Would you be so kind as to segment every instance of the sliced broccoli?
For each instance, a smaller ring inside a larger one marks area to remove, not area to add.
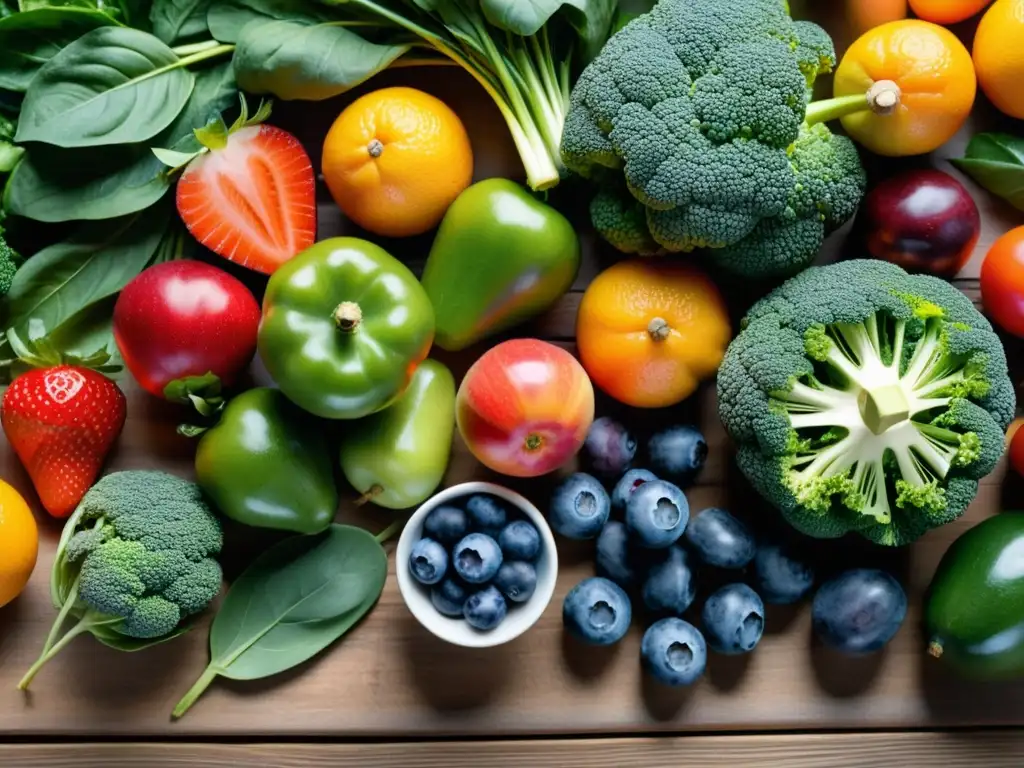
[[[1015,398],[1002,345],[988,322],[964,295],[944,281],[925,276],[912,276],[885,262],[859,260],[811,269],[785,283],[754,306],[743,321],[743,329],[729,347],[717,378],[721,419],[738,446],[738,464],[755,487],[798,529],[813,536],[832,537],[855,531],[878,543],[899,546],[961,515],[976,493],[978,480],[994,470],[1003,450],[1003,433],[1014,415]]]
[[[215,558],[222,546],[221,527],[196,484],[163,472],[129,471],[107,475],[88,491],[65,526],[51,575],[51,595],[59,613],[42,653],[18,685],[25,690],[39,669],[79,634],[92,633],[104,643],[135,649],[171,638],[184,631],[182,621],[204,609],[219,592],[223,573]],[[69,618],[76,623],[61,636],[60,631]]]
[[[610,39],[602,53],[585,69],[574,88],[562,138],[562,156],[569,169],[589,178],[603,177],[607,169],[620,171],[639,207],[618,199],[603,180],[591,214],[596,228],[614,247],[629,253],[652,253],[652,241],[662,250],[672,252],[708,249],[720,266],[750,278],[793,274],[815,258],[826,235],[853,216],[867,181],[853,143],[832,133],[821,122],[858,111],[892,109],[879,103],[883,91],[809,104],[810,88],[818,76],[831,71],[837,62],[831,39],[818,25],[790,19],[785,0],[661,0],[649,14],[638,17]],[[899,96],[890,83],[884,99]]]

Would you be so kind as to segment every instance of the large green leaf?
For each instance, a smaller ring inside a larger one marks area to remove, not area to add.
[[[310,25],[293,21],[270,21],[262,24],[249,24],[240,32],[234,57],[235,74],[241,89],[256,94],[271,94],[283,100],[321,100],[333,97],[354,87],[388,66],[409,49],[409,45],[380,45],[368,41],[344,27],[331,24]]]
[[[112,221],[97,222],[84,225],[68,239],[42,250],[23,264],[17,273],[7,297],[7,318],[9,327],[25,339],[34,340],[47,335],[86,308],[118,292],[145,267],[158,247],[170,216],[169,207],[157,205],[138,214]]]
[[[39,68],[67,45],[93,29],[116,24],[115,20],[105,13],[95,10],[76,8],[40,8],[0,18],[0,89],[24,92]]]
[[[207,15],[213,0],[154,0],[150,12],[150,18],[154,34],[169,45],[179,44],[208,34]]]
[[[566,16],[581,37],[588,60],[598,53],[607,38],[618,6],[618,0],[480,0],[480,7],[488,21],[499,28],[524,36],[534,35],[560,11],[564,9]]]
[[[223,43],[234,43],[238,40],[243,28],[251,22],[257,21],[264,22],[278,20],[300,22],[310,24],[329,21],[324,9],[302,0],[218,0],[210,9],[207,20],[211,34],[217,40]]]
[[[967,145],[965,157],[951,159],[954,165],[969,175],[979,184],[992,193],[1003,198],[1016,208],[1024,211],[1024,139],[1006,133],[982,133],[974,136]]]
[[[42,66],[26,92],[16,137],[19,142],[38,141],[65,147],[79,147],[140,142],[151,138],[169,125],[181,111],[191,94],[194,84],[193,74],[181,66],[175,53],[156,37],[138,30],[121,27],[103,27],[89,32],[68,46]]]

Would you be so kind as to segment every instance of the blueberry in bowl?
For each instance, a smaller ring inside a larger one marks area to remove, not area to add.
[[[600,577],[592,577],[584,580],[572,588],[565,598],[563,604],[563,624],[569,632],[585,643],[604,646],[619,642],[628,631],[633,613],[629,597],[623,589],[610,580]]]
[[[425,629],[447,642],[466,647],[488,647],[506,643],[535,625],[553,596],[559,561],[552,532],[542,513],[525,497],[504,487],[485,482],[469,482],[443,490],[421,506],[408,521],[398,542],[397,561],[408,564],[396,570],[400,591],[411,613]],[[428,584],[417,577],[413,567],[419,567]],[[422,561],[413,557],[414,550]]]
[[[596,538],[609,518],[611,506],[609,496],[603,485],[593,476],[583,473],[574,473],[566,478],[556,487],[550,503],[549,520],[552,529],[557,533],[569,539],[583,540]]]
[[[689,518],[689,505],[683,492],[674,484],[661,480],[654,480],[643,484],[633,492],[627,504],[625,519],[630,535],[639,546],[653,549],[666,548],[678,541],[686,528]]]

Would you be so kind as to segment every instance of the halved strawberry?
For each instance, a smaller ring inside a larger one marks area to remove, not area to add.
[[[259,272],[270,274],[282,264],[314,243],[316,232],[315,181],[310,159],[297,139],[289,133],[273,126],[249,124],[216,136],[215,141],[206,144],[208,150],[190,161],[178,182],[176,200],[179,214],[192,235],[206,247],[229,260]]]

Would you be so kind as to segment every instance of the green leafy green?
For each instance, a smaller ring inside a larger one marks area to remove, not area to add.
[[[40,67],[52,58],[63,48],[85,33],[97,28],[117,24],[113,18],[99,10],[80,8],[51,8],[47,7],[17,13],[0,19],[0,88],[23,93]]]
[[[138,30],[120,27],[102,27],[89,32],[66,47],[41,67],[26,92],[16,138],[19,142],[38,141],[63,147],[81,147],[146,141],[164,129],[175,119],[187,102],[194,86],[194,75],[182,66],[186,62],[156,37]]]
[[[387,557],[379,541],[363,529],[333,523],[322,535],[289,537],[263,554],[232,584],[210,629],[211,660],[206,670],[173,710],[172,717],[182,717],[217,676],[243,680],[267,678],[309,660],[354,626],[377,603],[387,577]]]
[[[218,0],[210,9],[207,20],[211,34],[218,41],[224,43],[236,43],[244,27],[253,21],[266,22],[275,20],[292,21],[308,24],[330,21],[324,10],[302,0]]]
[[[583,42],[587,60],[596,56],[606,39],[618,6],[617,0],[480,0],[480,7],[488,22],[500,28],[518,35],[531,36],[536,34],[560,11],[565,11],[570,22],[577,30]]]
[[[235,74],[241,89],[256,94],[270,94],[285,100],[323,100],[340,94],[356,86],[383,69],[409,50],[410,45],[381,45],[366,40],[343,26],[327,23],[310,25],[299,21],[271,21],[246,25],[239,34],[234,59]]]
[[[1024,139],[1005,133],[982,133],[974,136],[967,145],[964,158],[955,158],[951,160],[954,165],[969,175],[979,184],[992,193],[1006,200],[1017,209],[1024,210]]]
[[[121,219],[84,224],[67,239],[40,251],[20,266],[7,297],[7,327],[29,342],[45,337],[86,308],[118,292],[151,261],[165,231],[170,215],[169,207],[160,205]]]
[[[208,32],[207,15],[213,0],[153,0],[150,12],[150,18],[154,34],[169,45],[179,44],[206,36]]]

